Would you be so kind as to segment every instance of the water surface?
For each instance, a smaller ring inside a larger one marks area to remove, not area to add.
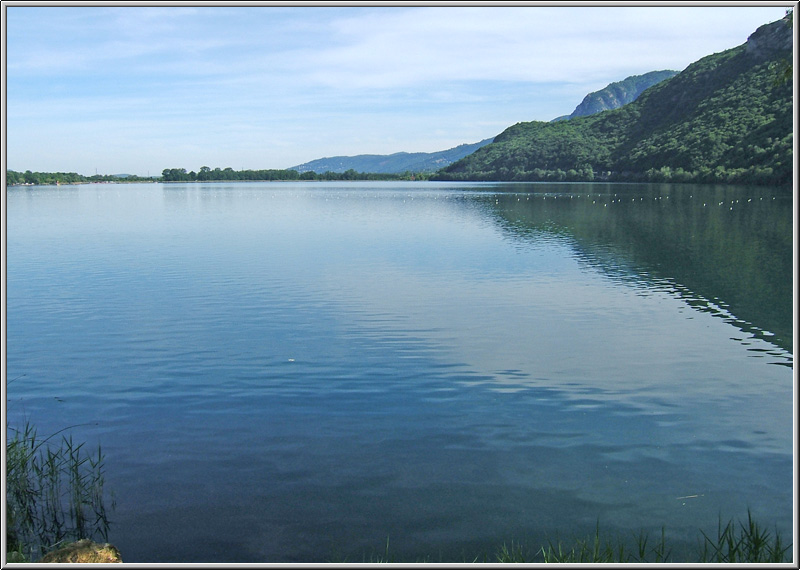
[[[117,496],[110,536],[128,562],[263,562],[362,561],[383,550],[388,536],[397,558],[468,561],[514,539],[537,545],[550,538],[592,533],[597,522],[610,533],[649,532],[694,547],[700,529],[715,533],[719,518],[745,517],[748,507],[758,520],[791,536],[793,411],[792,200],[789,191],[767,188],[617,184],[313,183],[91,185],[8,189],[7,294],[8,413],[11,425],[28,416],[44,434],[74,423],[73,437],[102,445],[107,459],[107,485]]]

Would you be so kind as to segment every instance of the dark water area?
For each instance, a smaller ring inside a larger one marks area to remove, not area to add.
[[[786,309],[792,298],[793,221],[790,195],[787,189],[657,184],[646,185],[584,184],[584,188],[571,184],[569,190],[530,202],[530,195],[521,203],[511,195],[498,210],[504,227],[523,236],[530,230],[556,231],[573,236],[587,261],[606,271],[619,273],[620,267],[639,278],[665,282],[677,290],[686,289],[695,308],[706,308],[726,318],[736,316],[738,324],[750,332],[760,331],[773,337],[772,341],[787,350],[792,351],[793,311]],[[535,185],[526,188],[536,193]],[[596,215],[602,206],[604,215]],[[653,201],[645,207],[644,200]]]
[[[74,439],[101,445],[106,456],[106,486],[117,497],[109,537],[127,562],[365,562],[389,546],[397,560],[470,561],[514,540],[537,547],[550,539],[590,535],[598,522],[608,535],[665,534],[677,554],[694,550],[701,530],[715,534],[719,520],[752,516],[791,539],[793,531],[793,198],[786,189],[676,185],[598,184],[318,183],[141,184],[13,188],[7,189],[7,413],[10,427],[29,419],[45,434],[71,425]]]

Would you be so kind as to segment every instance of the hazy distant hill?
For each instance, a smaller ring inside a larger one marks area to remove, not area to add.
[[[430,153],[415,152],[417,153],[401,152],[388,155],[367,154],[352,156],[339,156],[322,158],[288,168],[302,173],[307,172],[323,173],[327,172],[342,173],[348,171],[397,174],[406,172],[427,173],[435,172],[471,154],[495,139],[489,138],[473,144],[463,144],[448,150]],[[629,77],[622,81],[613,83],[602,90],[588,94],[572,114],[554,120],[570,119],[574,117],[593,114],[605,110],[617,108],[635,100],[645,89],[678,73],[668,70],[651,72],[643,75]]]
[[[485,180],[508,181],[563,180],[588,181],[599,179],[610,180],[779,184],[791,184],[793,171],[793,88],[790,69],[793,39],[789,16],[783,19],[760,27],[740,46],[702,58],[678,74],[647,89],[635,101],[613,110],[563,121],[518,123],[496,136],[494,141],[431,177],[440,180]]]
[[[330,172],[343,173],[349,170],[360,172],[380,173],[433,172],[445,167],[466,156],[485,145],[491,143],[493,139],[489,138],[476,143],[462,145],[443,151],[428,153],[417,152],[417,153],[400,152],[388,155],[373,155],[369,154],[353,156],[339,156],[319,159],[288,168],[301,172],[312,171],[318,173]]]
[[[587,116],[607,110],[615,109],[632,102],[638,98],[640,94],[648,88],[678,74],[678,71],[666,70],[654,71],[641,75],[630,76],[621,81],[612,83],[601,90],[589,93],[570,115],[559,117],[553,121],[569,119],[579,116]]]

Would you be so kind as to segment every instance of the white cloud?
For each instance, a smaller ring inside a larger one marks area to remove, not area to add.
[[[519,8],[395,8],[354,14],[331,22],[331,45],[302,55],[309,76],[331,87],[352,88],[399,86],[457,80],[549,82],[574,80],[577,74],[601,75],[621,67],[648,71],[658,68],[682,68],[702,56],[743,43],[753,30],[753,17],[743,18],[745,9],[659,8],[629,8],[619,7],[585,8],[523,7]]]

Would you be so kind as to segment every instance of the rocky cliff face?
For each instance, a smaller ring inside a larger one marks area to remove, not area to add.
[[[746,45],[746,52],[751,55],[759,59],[767,59],[773,56],[777,52],[781,51],[792,50],[793,44],[793,31],[791,22],[788,18],[784,18],[775,22],[761,26],[752,34],[748,37]]]
[[[642,75],[631,76],[621,81],[610,84],[602,90],[588,94],[569,116],[563,118],[572,118],[580,116],[587,116],[607,110],[615,109],[632,102],[637,99],[644,90],[671,77],[677,75],[678,71],[666,70],[650,72]]]

